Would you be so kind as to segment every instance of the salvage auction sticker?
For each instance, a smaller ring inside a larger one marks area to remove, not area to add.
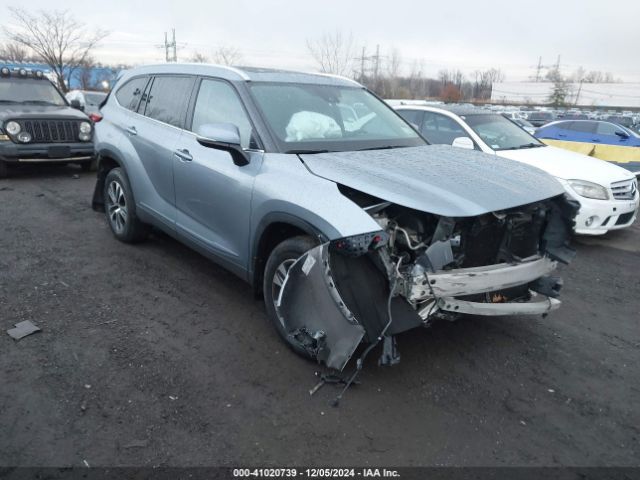
[[[252,477],[263,478],[356,478],[399,478],[400,476],[397,470],[382,468],[305,468],[301,469],[293,468],[267,468],[241,469],[233,469],[233,477],[246,478]]]

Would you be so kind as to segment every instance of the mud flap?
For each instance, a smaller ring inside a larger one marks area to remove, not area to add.
[[[287,327],[290,341],[297,343],[319,361],[331,368],[342,370],[349,360],[365,335],[365,330],[345,304],[336,288],[329,261],[329,244],[325,243],[310,250],[300,257],[290,268],[283,284],[278,302],[278,312]]]

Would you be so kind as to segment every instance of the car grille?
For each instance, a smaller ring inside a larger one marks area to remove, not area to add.
[[[59,143],[78,142],[79,130],[79,122],[72,120],[23,120],[19,122],[23,130],[31,134],[33,140],[29,143]]]
[[[630,200],[634,199],[637,189],[637,179],[628,180],[617,182],[612,183],[611,186],[614,198],[620,200]]]

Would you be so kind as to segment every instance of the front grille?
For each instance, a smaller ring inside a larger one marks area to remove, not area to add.
[[[79,130],[79,122],[74,120],[21,120],[20,123],[23,130],[31,134],[33,140],[29,143],[63,143],[78,142]]]
[[[628,223],[632,218],[635,212],[632,212],[634,211],[623,214],[621,214],[618,218],[616,222],[616,225],[623,225]]]
[[[638,180],[634,179],[611,183],[611,187],[614,198],[620,200],[630,200],[634,199],[637,189],[637,181]]]

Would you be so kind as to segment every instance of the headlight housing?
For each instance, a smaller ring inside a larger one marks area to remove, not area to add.
[[[80,133],[82,133],[86,134],[91,132],[92,128],[91,124],[88,122],[81,122],[79,127]]]
[[[4,126],[5,131],[9,134],[14,136],[18,134],[21,130],[21,128],[20,124],[14,121],[8,121]]]
[[[578,195],[586,198],[602,200],[609,200],[609,195],[607,190],[605,187],[595,183],[582,180],[568,180],[568,182],[571,187]]]

